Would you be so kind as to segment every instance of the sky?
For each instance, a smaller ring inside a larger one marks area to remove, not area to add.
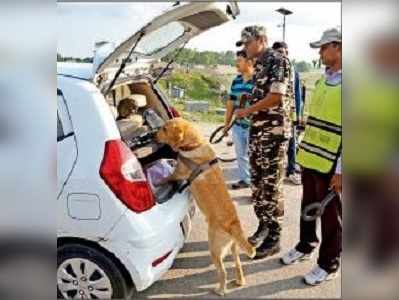
[[[240,15],[234,20],[205,32],[191,40],[186,47],[199,50],[224,51],[230,50],[236,51],[235,43],[240,37],[241,29],[246,26],[256,24],[265,26],[271,43],[278,40],[282,40],[282,28],[277,26],[282,23],[282,16],[274,10],[283,7],[293,11],[292,15],[287,16],[286,23],[286,41],[289,45],[290,59],[310,61],[318,57],[317,50],[309,48],[309,42],[319,40],[323,31],[329,28],[341,26],[341,2],[240,2]],[[119,44],[152,19],[171,7],[172,2],[137,2],[133,3],[57,3],[57,22],[58,40],[57,51],[64,56],[83,57],[92,56],[95,41],[106,40]]]

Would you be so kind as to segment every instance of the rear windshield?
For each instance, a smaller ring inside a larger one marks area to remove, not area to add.
[[[166,47],[174,41],[178,39],[183,35],[185,30],[183,25],[178,22],[171,22],[144,36],[137,46],[135,52],[146,55],[151,55]]]

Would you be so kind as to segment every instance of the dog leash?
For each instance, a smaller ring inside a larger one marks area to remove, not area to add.
[[[209,142],[212,144],[216,144],[220,143],[225,136],[224,134],[219,134],[221,135],[216,138],[216,137],[222,130],[223,132],[223,130],[225,126],[223,125],[218,127],[217,127],[215,131],[213,131],[209,139]],[[234,124],[234,119],[229,126],[226,132],[227,133],[231,129]]]
[[[313,203],[306,206],[303,210],[301,216],[304,221],[313,221],[322,216],[327,206],[338,194],[333,190],[331,190],[321,202]]]
[[[224,128],[224,126],[220,126],[216,128],[216,129],[211,135],[209,139],[210,144],[215,144],[220,143],[223,139],[225,135],[223,134],[217,137],[217,136]],[[245,102],[248,101],[248,96],[241,95],[239,108],[243,108],[245,106]],[[234,113],[230,124],[227,129],[226,133],[230,131],[231,127],[232,128],[236,121],[236,120]],[[219,160],[223,162],[232,162],[236,160],[236,158],[225,159],[220,157],[218,157]],[[233,95],[230,96],[232,100],[237,100],[237,96]]]
[[[221,134],[220,133],[224,128],[223,124],[222,126],[217,127],[216,129],[211,135],[209,139],[209,143],[212,144],[216,144],[221,142],[225,136],[224,134]],[[236,161],[236,158],[223,158],[218,156],[217,159],[223,162],[232,162]],[[234,119],[229,126],[227,131],[226,134],[231,129],[234,124]],[[216,137],[219,133],[220,134],[220,136]]]
[[[223,135],[223,134],[216,138],[215,138],[217,134],[219,134],[224,128],[224,126],[219,126],[211,135],[209,139],[209,142],[212,144],[216,144],[221,142],[225,135]],[[231,129],[234,124],[236,120],[235,116],[234,115],[234,110],[233,112],[233,116],[229,126],[227,129],[226,134]],[[241,99],[240,102],[239,108],[245,107],[244,106],[244,99]],[[237,96],[233,95],[229,95],[232,100],[237,100]]]

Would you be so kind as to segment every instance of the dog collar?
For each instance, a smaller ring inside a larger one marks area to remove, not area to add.
[[[185,152],[187,152],[195,150],[198,146],[181,146],[183,147],[179,147],[179,149]]]

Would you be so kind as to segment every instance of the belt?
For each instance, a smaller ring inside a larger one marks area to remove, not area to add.
[[[249,125],[248,124],[238,123],[237,121],[235,122],[234,123],[234,124],[243,128],[244,129],[248,129],[249,127]]]
[[[269,114],[268,111],[260,111],[256,113],[257,114],[252,115],[252,121],[262,121],[268,118]]]

